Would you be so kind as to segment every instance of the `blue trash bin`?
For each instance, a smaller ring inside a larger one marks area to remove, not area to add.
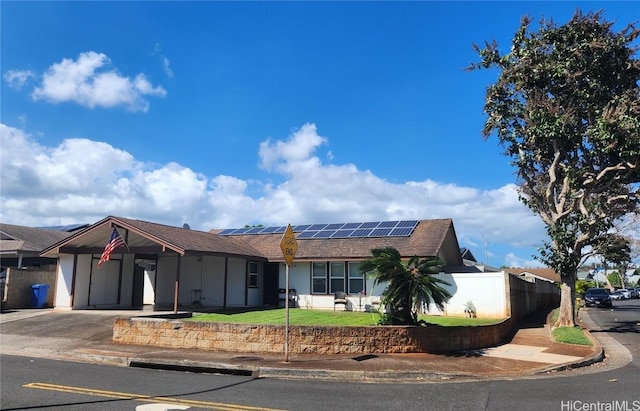
[[[34,308],[43,308],[46,304],[49,285],[47,284],[33,284],[32,287],[32,291],[31,306]]]

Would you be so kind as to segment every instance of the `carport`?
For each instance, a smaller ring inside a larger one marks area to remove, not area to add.
[[[190,229],[186,225],[180,228],[138,220],[110,216],[41,251],[40,256],[58,258],[54,306],[61,309],[96,308],[140,308],[146,304],[152,304],[156,307],[170,305],[176,313],[180,307],[195,305],[199,306],[236,307],[257,306],[262,304],[262,274],[265,258],[256,250],[238,239]],[[115,227],[128,246],[115,249],[110,260],[98,267],[97,263]],[[257,269],[259,281],[249,284],[248,273]]]

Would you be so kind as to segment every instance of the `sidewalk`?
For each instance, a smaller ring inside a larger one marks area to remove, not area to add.
[[[341,379],[355,381],[427,381],[472,380],[487,378],[516,378],[578,367],[601,361],[604,357],[603,347],[595,340],[593,347],[560,344],[552,341],[544,312],[527,318],[508,344],[480,350],[464,351],[438,355],[431,354],[333,355],[304,355],[290,354],[288,362],[284,363],[284,354],[214,352],[201,350],[155,348],[148,346],[126,345],[113,343],[111,327],[115,318],[145,316],[144,311],[81,311],[20,310],[0,314],[0,354],[128,366],[251,375],[257,378],[296,378]]]

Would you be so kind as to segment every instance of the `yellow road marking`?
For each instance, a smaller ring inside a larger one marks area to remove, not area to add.
[[[181,399],[177,399],[169,397],[155,396],[122,392],[102,390],[78,387],[44,383],[30,383],[23,386],[26,388],[32,388],[95,396],[133,400],[152,403],[167,403],[176,405],[197,406],[197,407],[224,411],[286,411],[277,409],[221,403],[193,400]]]

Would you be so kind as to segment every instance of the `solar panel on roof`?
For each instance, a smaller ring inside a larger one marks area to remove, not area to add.
[[[311,238],[316,235],[319,231],[304,231],[295,236],[298,239],[307,239]]]
[[[399,227],[394,229],[393,229],[389,235],[387,235],[393,237],[400,236],[408,236],[412,233],[413,229],[414,228],[406,227]]]
[[[319,231],[313,238],[329,238],[338,230],[321,230],[323,231]]]
[[[339,238],[353,238],[376,237],[401,237],[410,236],[413,231],[419,222],[419,220],[404,220],[400,221],[389,221],[357,223],[315,224],[296,225],[292,229],[297,233],[296,237],[305,239],[314,238],[334,239]],[[219,235],[270,234],[276,234],[285,232],[286,226],[271,226],[267,227],[248,227],[233,229],[225,229],[220,232]]]
[[[385,222],[380,222],[380,223],[377,228],[395,228],[399,221],[383,221]]]
[[[417,220],[403,220],[405,221],[400,221],[397,226],[398,228],[405,227],[409,227],[413,228],[417,225],[419,221]]]
[[[346,238],[350,236],[355,230],[351,229],[342,229],[340,230],[336,230],[336,231],[332,236],[331,238]]]
[[[306,230],[310,228],[308,227],[311,227],[311,224],[306,224],[308,225],[298,225],[293,227],[293,231],[296,232],[301,232]]]
[[[363,229],[370,228],[375,228],[381,223],[379,222],[364,222],[366,223],[361,223],[363,224],[359,227]]]
[[[376,228],[378,229],[373,229],[373,230],[369,235],[369,237],[385,237],[389,235],[389,233],[393,230],[390,228]]]
[[[327,226],[327,224],[315,224],[311,226],[306,230],[318,231],[316,230],[322,230],[326,228]]]
[[[350,236],[349,234],[349,238],[359,238],[366,237],[371,233],[372,229],[356,229]]]

